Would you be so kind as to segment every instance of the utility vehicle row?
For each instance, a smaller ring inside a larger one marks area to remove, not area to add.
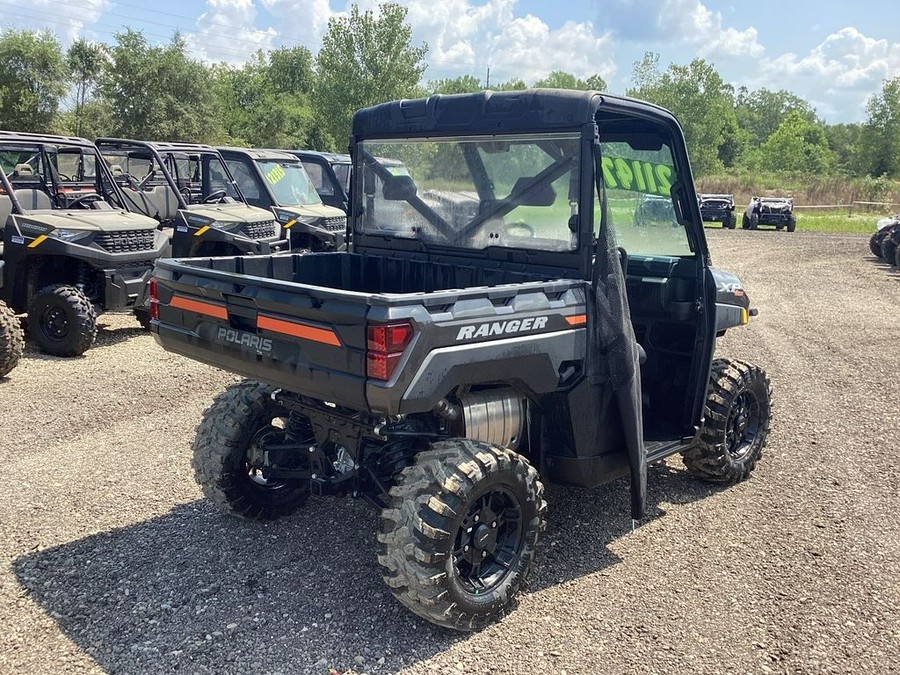
[[[132,311],[143,325],[147,326],[147,285],[155,260],[171,256],[180,258],[228,255],[257,255],[290,251],[340,250],[345,246],[348,164],[343,157],[301,151],[251,150],[180,143],[160,143],[121,139],[100,139],[95,143],[79,138],[0,131],[0,295],[0,378],[12,371],[21,356],[25,337],[17,315],[26,315],[27,335],[45,352],[60,356],[80,356],[94,343],[98,314],[107,311]],[[299,151],[316,179],[314,184],[297,155]],[[335,206],[325,205],[314,187],[318,186]]]
[[[741,219],[742,229],[756,230],[761,226],[773,226],[777,230],[785,229],[789,232],[794,232],[796,228],[793,199],[786,197],[761,197],[753,196]],[[706,193],[698,195],[701,217],[704,222],[720,222],[723,228],[735,229],[737,222],[737,216],[735,212],[735,200],[733,194],[719,194]]]

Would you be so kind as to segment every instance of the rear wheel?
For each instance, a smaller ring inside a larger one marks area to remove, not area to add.
[[[750,225],[750,222],[748,217],[745,213],[742,217],[742,229],[749,229]]]
[[[0,301],[0,378],[4,377],[12,371],[18,363],[24,350],[24,335],[20,323],[12,310],[4,303]]]
[[[759,215],[755,213],[749,217],[749,229],[754,230],[758,229],[759,223]]]
[[[727,217],[727,223],[726,225],[727,229],[735,229],[736,227],[737,218],[736,214],[732,212]]]
[[[710,391],[705,410],[705,422],[697,441],[682,453],[684,463],[690,472],[706,480],[728,484],[740,482],[749,476],[762,456],[771,420],[771,389],[768,377],[761,368],[745,362],[720,358],[714,362],[711,375]]]
[[[877,258],[881,258],[882,253],[881,250],[882,237],[885,235],[880,231],[873,234],[869,242],[869,246],[871,251]]]
[[[403,471],[390,493],[390,506],[382,511],[379,562],[385,569],[384,579],[397,599],[415,613],[433,623],[456,630],[471,631],[488,624],[508,612],[531,569],[539,539],[545,527],[543,487],[534,468],[523,457],[510,450],[467,439],[452,439],[432,444],[429,449],[417,455],[415,463]]]
[[[252,381],[245,381],[229,386],[205,412],[195,435],[192,464],[196,479],[206,497],[227,513],[254,520],[269,520],[290,514],[303,505],[309,494],[309,481],[300,479],[282,480],[269,480],[263,477],[264,445],[273,442],[284,442],[286,414],[271,398],[274,388]]]
[[[92,304],[82,291],[72,286],[63,284],[54,284],[45,287],[36,293],[28,308],[27,324],[30,336],[44,352],[58,356],[77,356],[83,354],[92,344],[96,335],[96,313]]]

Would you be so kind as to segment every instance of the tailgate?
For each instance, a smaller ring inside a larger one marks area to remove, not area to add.
[[[360,410],[368,409],[365,396],[366,298],[363,294],[279,280],[274,266],[280,264],[276,257],[203,259],[186,261],[160,259],[155,268],[160,319],[152,325],[156,341],[165,349],[249,378]]]

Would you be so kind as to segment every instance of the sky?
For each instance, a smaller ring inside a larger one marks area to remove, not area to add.
[[[663,69],[671,63],[685,64],[699,56],[713,63],[728,84],[750,88],[787,89],[808,100],[828,124],[864,121],[867,98],[880,90],[883,79],[900,76],[900,1],[823,2],[819,0],[758,0],[739,3],[708,0],[399,0],[407,9],[415,43],[428,43],[426,80],[470,74],[496,82],[518,77],[530,83],[556,69],[585,77],[598,72],[609,83],[609,92],[622,93],[631,86],[632,66],[648,51],[658,53]],[[330,17],[346,12],[349,4],[340,0],[31,0],[0,0],[0,28],[50,28],[66,45],[77,36],[108,43],[126,25],[143,32],[152,42],[164,42],[177,30],[186,35],[193,54],[201,59],[241,64],[257,49],[304,45],[316,53]],[[357,0],[362,9],[377,9],[378,0]]]

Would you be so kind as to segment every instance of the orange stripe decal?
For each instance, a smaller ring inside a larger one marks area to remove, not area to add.
[[[215,304],[186,298],[175,295],[169,304],[173,307],[224,320],[228,319],[227,310],[225,306]]]
[[[572,326],[581,326],[586,324],[587,318],[585,314],[566,316],[566,321]]]
[[[260,315],[257,320],[257,327],[260,329],[268,330],[325,344],[336,346],[341,346],[341,342],[337,336],[332,330],[314,327],[289,321],[282,320],[271,317]]]

